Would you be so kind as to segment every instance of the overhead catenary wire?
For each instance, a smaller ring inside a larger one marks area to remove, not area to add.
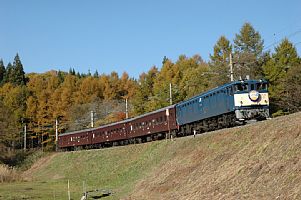
[[[277,44],[281,42],[282,41],[284,40],[282,39],[279,40],[268,45],[264,48],[263,47],[263,51],[264,51],[270,48],[271,47],[272,47]],[[298,30],[292,33],[287,36],[283,37],[288,39],[296,35],[301,33],[301,29],[299,30]]]

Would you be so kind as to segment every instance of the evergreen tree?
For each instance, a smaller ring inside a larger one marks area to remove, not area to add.
[[[236,36],[234,40],[235,60],[236,63],[235,66],[236,67],[234,73],[236,79],[240,77],[244,78],[246,75],[250,75],[252,79],[253,78],[258,78],[262,76],[262,69],[260,64],[259,63],[260,57],[262,56],[263,46],[263,40],[261,39],[261,35],[256,31],[250,23],[245,23],[242,27],[239,34],[236,34]]]
[[[168,59],[165,55],[163,58],[162,65],[164,65],[167,60],[168,62]]]
[[[23,66],[20,59],[18,54],[17,53],[14,59],[13,68],[13,74],[11,74],[11,77],[13,77],[11,81],[16,85],[24,85],[26,84],[25,73],[23,67]]]
[[[13,83],[13,78],[14,70],[13,65],[9,62],[6,68],[6,71],[3,82],[6,83]]]
[[[97,70],[96,70],[93,76],[94,78],[98,78],[99,76],[99,74]]]
[[[70,66],[69,73],[71,75],[76,75],[76,73],[73,67],[72,69]]]
[[[5,67],[3,63],[3,61],[1,58],[0,63],[0,85],[3,81],[5,76]]]
[[[209,64],[213,79],[212,81],[213,85],[212,84],[213,87],[221,85],[226,83],[230,81],[229,74],[229,59],[230,55],[232,52],[232,46],[229,41],[225,36],[221,36],[217,42],[214,46],[214,50],[213,55],[209,55],[211,60]]]
[[[300,112],[301,110],[301,64],[292,66],[288,69],[287,78],[287,84],[285,84],[285,89],[286,93],[285,98],[287,108],[289,112]]]
[[[280,112],[287,111],[287,99],[292,97],[293,92],[289,97],[287,91],[287,86],[293,84],[289,80],[294,78],[288,77],[288,72],[292,67],[295,72],[299,70],[295,67],[299,67],[300,62],[300,58],[298,57],[296,48],[293,45],[288,39],[284,39],[275,49],[275,53],[273,53],[271,59],[263,66],[264,72],[266,78],[270,83],[269,91],[272,104],[272,112],[278,111]],[[293,73],[290,73],[292,77]]]
[[[64,82],[64,73],[63,72],[59,70],[57,74],[58,78],[60,84]]]

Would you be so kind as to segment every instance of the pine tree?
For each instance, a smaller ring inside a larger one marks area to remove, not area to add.
[[[13,83],[13,78],[14,70],[13,65],[9,62],[6,68],[6,72],[3,80],[4,83]]]
[[[211,58],[210,64],[209,62],[211,72],[213,75],[212,85],[213,87],[221,85],[226,83],[230,81],[229,74],[229,59],[230,55],[232,52],[232,46],[229,41],[225,36],[221,36],[217,42],[214,46],[214,50],[213,55],[210,55],[210,60]]]
[[[294,71],[299,71],[295,68],[298,67],[300,62],[300,58],[298,57],[296,48],[293,45],[288,39],[284,39],[275,49],[275,53],[273,53],[271,59],[263,66],[265,77],[270,83],[269,91],[272,104],[272,110],[273,112],[277,111],[281,112],[283,111],[287,111],[288,106],[287,105],[287,99],[292,97],[287,95],[287,86],[293,84],[288,80],[292,78],[288,76],[288,72],[292,67]],[[294,74],[290,73],[291,76]]]
[[[297,112],[301,111],[301,63],[298,65],[291,66],[288,70],[287,77],[287,84],[285,84],[285,90],[286,92],[285,99],[288,111],[291,112]]]
[[[99,74],[97,70],[96,70],[93,76],[94,78],[98,78],[99,76]]]
[[[234,56],[236,64],[235,63],[236,68],[235,69],[234,74],[236,78],[240,77],[244,78],[246,75],[250,75],[252,79],[253,78],[258,78],[262,76],[262,69],[259,63],[260,57],[262,56],[263,46],[263,40],[261,39],[261,35],[256,31],[250,23],[245,23],[242,27],[239,34],[236,34],[236,36],[234,40],[234,44],[235,56]]]
[[[5,71],[6,73],[5,68],[2,58],[0,61],[0,86],[2,82],[3,83],[4,78],[5,76]]]
[[[12,82],[13,83],[16,85],[24,85],[26,84],[25,73],[23,67],[23,66],[20,59],[18,54],[17,53],[14,59],[13,68],[14,68],[14,72],[11,76],[13,77]]]

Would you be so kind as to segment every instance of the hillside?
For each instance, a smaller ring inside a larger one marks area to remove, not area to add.
[[[103,188],[112,190],[113,195],[102,199],[219,199],[301,199],[301,112],[279,118],[239,127],[217,131],[193,137],[179,138],[173,141],[164,141],[106,149],[52,154],[39,160],[30,170],[24,173],[25,182],[0,185],[0,199],[67,199],[67,180],[70,180],[71,199],[80,199],[83,181],[87,184],[87,189]]]

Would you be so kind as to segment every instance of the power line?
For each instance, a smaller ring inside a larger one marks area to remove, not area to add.
[[[266,46],[263,50],[264,51],[277,44],[281,42],[283,39],[279,40],[270,44],[271,45]],[[299,30],[298,30],[294,32],[289,35],[284,37],[284,38],[288,38],[287,39],[292,37],[300,33],[301,33],[301,29]]]

